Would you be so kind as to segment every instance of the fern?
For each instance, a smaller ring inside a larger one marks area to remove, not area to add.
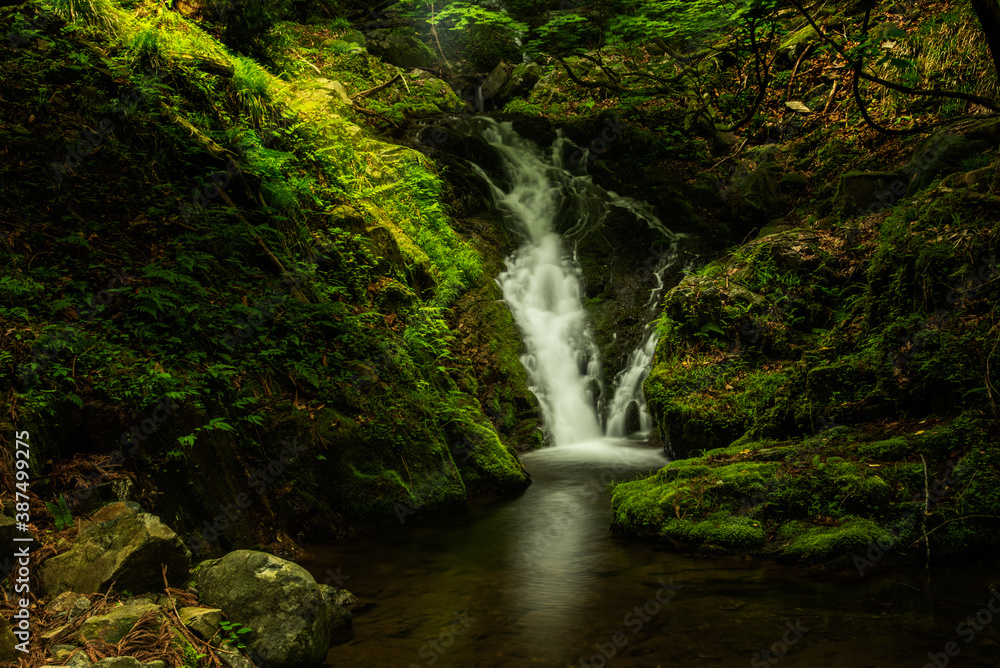
[[[62,531],[73,526],[74,524],[71,511],[67,503],[65,496],[60,495],[57,503],[46,502],[46,506],[54,518],[56,529],[58,531]]]

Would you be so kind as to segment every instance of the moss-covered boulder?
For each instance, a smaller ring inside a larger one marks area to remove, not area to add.
[[[192,554],[174,531],[161,522],[158,517],[147,513],[133,512],[90,526],[83,530],[69,551],[49,559],[41,565],[41,578],[44,590],[50,597],[68,591],[84,594],[104,592],[114,582],[117,589],[138,593],[163,589],[161,566],[167,566],[167,575],[175,580],[187,576]]]
[[[386,30],[378,29],[370,31],[365,35],[367,47],[370,53],[380,57],[386,62],[405,69],[410,69],[418,67],[432,67],[435,59],[433,51],[416,36],[393,33]]]
[[[239,550],[217,559],[198,564],[196,579],[200,602],[222,609],[228,619],[252,630],[247,635],[248,654],[260,668],[310,668],[322,662],[330,643],[335,623],[341,627],[350,620],[331,603],[313,577],[302,567],[269,554],[247,550]]]

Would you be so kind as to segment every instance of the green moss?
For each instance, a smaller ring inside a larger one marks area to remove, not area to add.
[[[857,517],[845,517],[837,527],[812,527],[799,534],[784,550],[785,555],[807,562],[826,562],[845,559],[853,555],[866,555],[871,545],[891,546],[895,544],[895,540],[891,534],[882,527],[871,520]]]
[[[902,459],[912,452],[912,447],[907,440],[901,437],[896,437],[890,439],[878,441],[858,446],[857,451],[859,455],[869,457],[876,460],[895,460]]]

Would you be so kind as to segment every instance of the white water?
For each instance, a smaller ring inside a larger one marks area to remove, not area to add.
[[[507,210],[526,243],[507,259],[507,269],[497,278],[505,300],[523,334],[526,352],[522,358],[543,411],[544,422],[557,446],[596,440],[602,436],[600,415],[604,408],[599,351],[591,334],[581,298],[581,282],[576,262],[555,230],[555,220],[560,211],[573,211],[570,233],[601,222],[612,206],[624,208],[674,242],[678,239],[651,212],[648,205],[598,188],[588,177],[573,176],[562,165],[569,141],[563,138],[556,140],[547,156],[533,144],[519,137],[508,124],[480,118],[482,136],[504,156],[507,187],[499,187],[483,170],[476,168],[492,187],[496,202]],[[648,373],[658,337],[651,322],[643,344],[630,355],[626,369],[619,374],[608,412],[606,435],[617,438],[628,436],[627,413],[631,404],[636,405],[641,433],[652,430],[652,421],[645,404],[642,385]],[[656,281],[647,305],[651,318],[663,289],[663,272],[676,258],[675,243],[653,267],[647,267]]]
[[[553,224],[559,208],[560,191],[556,171],[535,146],[519,138],[507,124],[490,123],[483,136],[504,155],[509,186],[506,191],[493,184],[496,201],[509,212],[515,224],[526,240],[523,246],[507,259],[507,270],[497,277],[506,301],[523,334],[526,351],[522,361],[529,372],[533,391],[542,406],[544,420],[557,446],[597,439],[602,435],[590,389],[592,379],[599,373],[598,358],[582,302],[578,272]]]

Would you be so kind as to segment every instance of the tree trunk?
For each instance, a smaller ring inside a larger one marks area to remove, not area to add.
[[[993,60],[996,74],[1000,81],[1000,6],[996,0],[971,0],[971,4],[981,25],[990,52]]]

